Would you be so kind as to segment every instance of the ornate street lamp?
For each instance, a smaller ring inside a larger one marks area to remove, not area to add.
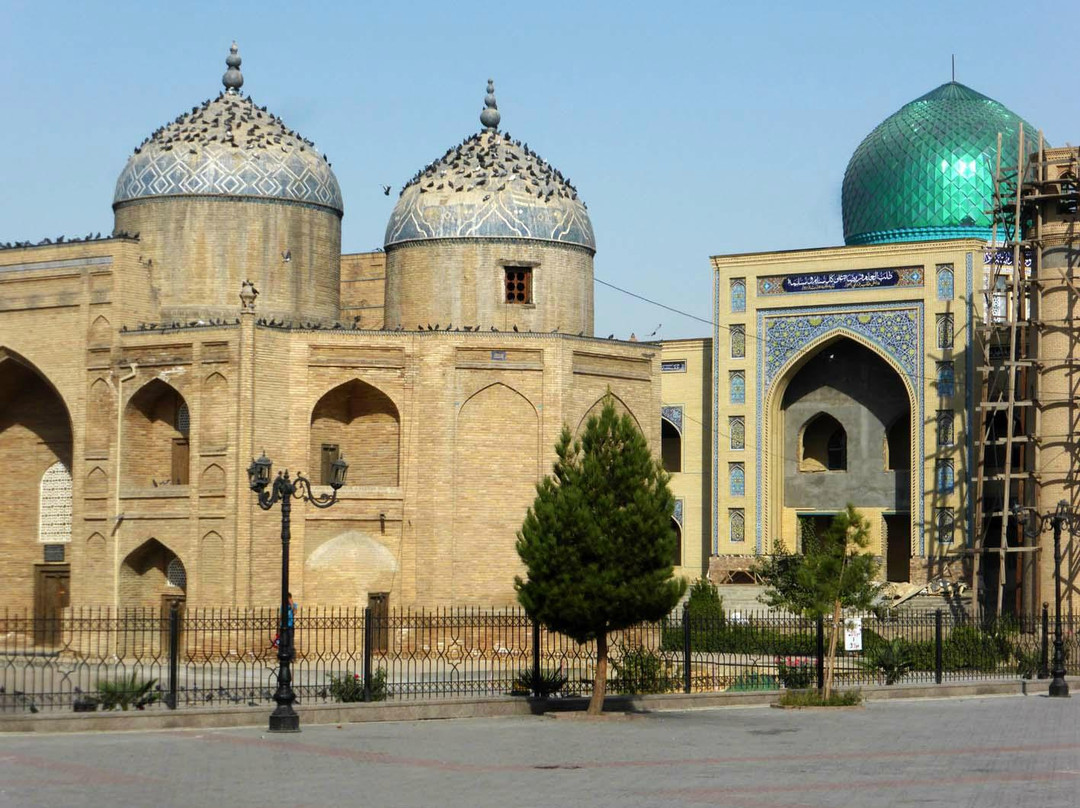
[[[1065,680],[1066,670],[1061,614],[1062,610],[1061,575],[1061,535],[1063,526],[1073,520],[1066,500],[1061,500],[1053,512],[1039,515],[1034,509],[1026,507],[1022,508],[1014,504],[1012,508],[1013,515],[1021,525],[1026,527],[1031,515],[1038,520],[1040,532],[1048,521],[1053,529],[1054,545],[1055,615],[1055,630],[1052,678],[1048,693],[1052,697],[1069,697],[1069,687]]]
[[[290,625],[289,578],[289,561],[291,502],[293,498],[306,501],[318,508],[328,508],[337,502],[337,491],[344,485],[348,469],[347,463],[340,457],[331,464],[329,484],[333,490],[331,494],[313,495],[311,481],[301,474],[291,479],[288,471],[279,472],[273,483],[271,491],[266,490],[271,478],[272,462],[264,453],[252,462],[248,469],[250,487],[257,495],[260,508],[268,511],[280,500],[282,518],[281,531],[282,553],[281,590],[278,637],[278,684],[273,699],[278,705],[269,718],[269,732],[299,732],[299,717],[293,708],[295,697],[292,687],[291,664],[294,658],[293,629]]]

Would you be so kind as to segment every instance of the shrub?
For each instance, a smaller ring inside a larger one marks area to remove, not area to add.
[[[803,691],[794,691],[790,690],[782,692],[779,702],[782,706],[797,707],[812,707],[853,706],[861,704],[863,700],[861,693],[857,690],[841,691],[834,691],[828,700],[824,699],[819,691],[815,690]]]
[[[154,688],[158,679],[140,680],[138,674],[134,672],[129,677],[125,677],[115,680],[102,680],[96,683],[98,693],[96,699],[103,710],[112,710],[119,709],[125,711],[133,708],[141,710],[158,699],[160,694]]]
[[[886,685],[893,685],[900,681],[913,667],[914,663],[908,642],[902,638],[896,638],[889,642],[875,643],[872,650],[866,653],[863,663],[864,667],[881,675],[884,679]]]
[[[559,693],[569,680],[558,670],[541,670],[537,683],[537,696],[541,698],[548,698]],[[512,688],[513,695],[532,695],[534,687],[532,668],[520,672],[515,678]]]
[[[794,657],[789,657],[779,661],[778,668],[778,677],[785,688],[794,689],[803,689],[811,687],[814,681],[816,671],[815,671],[812,660]]]
[[[330,683],[329,692],[331,697],[338,702],[364,702],[364,683],[361,674],[347,673],[342,676],[329,675]],[[382,701],[387,699],[386,670],[381,668],[373,672],[371,684],[371,701]]]
[[[678,687],[677,681],[669,675],[665,661],[656,653],[643,647],[629,648],[622,646],[618,655],[612,659],[615,675],[612,682],[612,689],[617,692],[631,694],[659,693],[670,692]]]
[[[1024,679],[1031,679],[1035,677],[1040,665],[1040,655],[1038,651],[1031,651],[1018,647],[1014,649],[1014,656],[1017,664],[1016,671],[1019,676]]]

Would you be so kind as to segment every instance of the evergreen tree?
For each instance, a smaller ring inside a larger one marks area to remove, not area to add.
[[[661,619],[673,609],[685,590],[685,580],[672,578],[672,562],[677,540],[671,523],[674,501],[667,484],[668,477],[650,453],[646,441],[629,416],[619,417],[609,396],[599,417],[590,417],[580,441],[574,440],[566,426],[556,447],[557,458],[552,473],[537,486],[537,496],[517,536],[517,550],[527,569],[527,578],[515,577],[518,599],[532,619],[581,643],[596,640],[597,662],[593,692],[588,711],[591,715],[602,712],[607,677],[609,633],[643,621]]]
[[[792,554],[781,547],[755,565],[755,573],[767,588],[761,599],[771,607],[784,609],[813,619],[831,617],[823,697],[827,701],[832,691],[837,645],[844,610],[870,611],[875,609],[875,599],[881,588],[875,580],[879,566],[867,548],[869,541],[869,524],[850,503],[844,512],[837,514],[822,536],[803,535],[803,555]]]

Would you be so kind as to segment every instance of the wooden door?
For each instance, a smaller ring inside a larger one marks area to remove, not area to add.
[[[61,639],[61,620],[64,608],[70,605],[70,565],[64,565],[41,565],[36,568],[34,630],[35,644],[44,645],[57,645]]]
[[[189,442],[187,438],[175,438],[172,442],[172,484],[177,485],[187,485],[189,481]]]
[[[389,593],[369,593],[369,599],[368,603],[372,621],[372,630],[370,635],[372,639],[372,653],[386,654],[388,648],[389,626]]]

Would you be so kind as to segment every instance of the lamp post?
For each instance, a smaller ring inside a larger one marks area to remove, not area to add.
[[[253,461],[248,469],[250,489],[257,494],[257,500],[261,509],[270,510],[276,502],[281,502],[281,540],[282,544],[281,599],[278,635],[278,683],[273,699],[277,705],[269,719],[269,732],[299,732],[299,717],[293,708],[295,697],[292,687],[291,663],[294,657],[294,645],[289,594],[289,562],[291,502],[293,498],[309,502],[317,508],[327,508],[336,503],[338,490],[344,485],[348,468],[347,463],[340,457],[331,464],[329,482],[333,494],[314,495],[310,481],[301,474],[291,479],[287,470],[278,473],[270,491],[266,490],[271,478],[272,462],[263,452],[261,457]]]
[[[1048,693],[1052,697],[1069,697],[1069,688],[1065,678],[1066,673],[1061,614],[1062,610],[1061,577],[1061,535],[1063,526],[1072,520],[1066,500],[1061,500],[1053,512],[1041,515],[1030,508],[1013,505],[1012,511],[1019,524],[1026,526],[1030,514],[1038,519],[1040,528],[1048,521],[1053,529],[1054,549],[1055,617],[1054,651],[1052,669],[1052,678]]]

